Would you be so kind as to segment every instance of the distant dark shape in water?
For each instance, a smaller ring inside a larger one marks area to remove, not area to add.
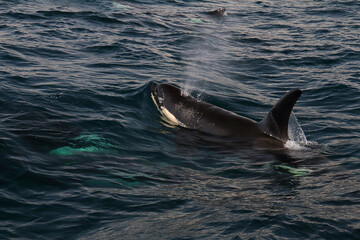
[[[213,11],[208,12],[206,13],[212,16],[219,17],[226,16],[226,9],[224,8],[220,8],[218,9],[217,9]]]
[[[291,90],[282,97],[273,107],[264,119],[260,122],[256,122],[252,120],[205,102],[201,101],[183,93],[180,88],[167,84],[160,84],[154,83],[151,87],[151,95],[155,104],[167,122],[186,128],[198,130],[211,135],[223,137],[228,137],[236,139],[244,138],[251,139],[260,139],[278,144],[283,144],[289,139],[288,134],[288,123],[291,112],[295,104],[302,92],[298,89]]]

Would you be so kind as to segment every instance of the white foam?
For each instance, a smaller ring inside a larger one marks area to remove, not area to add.
[[[302,145],[298,142],[290,140],[289,140],[283,145],[287,148],[291,150],[297,150],[295,151],[302,150],[306,149],[306,147]]]
[[[297,119],[294,113],[292,112],[290,116],[288,127],[288,131],[289,139],[290,140],[298,142],[305,144],[308,142],[306,136]]]
[[[307,149],[306,145],[310,145],[314,143],[313,142],[309,142],[306,137],[306,136],[297,119],[294,113],[292,112],[290,116],[288,127],[288,131],[289,139],[285,144],[284,146],[289,149],[292,150],[298,151],[299,150],[303,150]]]

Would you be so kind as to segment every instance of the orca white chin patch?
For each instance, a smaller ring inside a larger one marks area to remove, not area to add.
[[[163,106],[159,106],[156,100],[154,95],[151,92],[151,95],[152,99],[159,111],[162,115],[164,117],[163,119],[168,123],[172,125],[184,126],[181,122],[177,120],[175,116]],[[161,100],[160,98],[159,100]],[[161,102],[160,103],[161,105]]]
[[[164,107],[160,107],[160,111],[163,115],[168,121],[170,123],[175,125],[179,125],[181,126],[180,122],[177,120],[175,116],[171,113]]]

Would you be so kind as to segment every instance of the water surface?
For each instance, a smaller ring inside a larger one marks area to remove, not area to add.
[[[360,239],[360,149],[360,69],[360,5],[358,1],[217,1],[209,0],[197,1],[165,0],[149,1],[79,0],[75,1],[33,0],[0,1],[0,188],[0,239]],[[299,149],[292,147],[286,151],[279,152],[238,144],[209,141],[198,133],[168,126],[161,118],[150,97],[150,87],[153,82],[165,82],[179,86],[200,99],[258,121],[262,119],[276,101],[287,91],[295,87],[304,91],[294,109],[297,118],[290,127]],[[220,7],[228,8],[228,16],[214,19],[205,13]]]

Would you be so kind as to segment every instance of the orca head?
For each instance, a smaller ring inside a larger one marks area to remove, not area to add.
[[[161,84],[153,83],[151,87],[151,96],[155,104],[162,115],[164,117],[163,120],[168,123],[172,125],[179,125],[185,127],[185,125],[178,120],[177,117],[177,111],[176,109],[177,103],[181,101],[182,97],[182,93],[180,89],[171,85],[167,84]]]
[[[183,94],[180,89],[174,86],[167,84],[161,84],[153,83],[151,87],[151,94],[154,101],[158,108],[163,107],[165,107],[170,108],[169,104],[174,103],[178,100],[177,98],[178,96],[182,96]]]
[[[151,96],[154,102],[158,109],[160,109],[160,108],[163,104],[164,103],[159,100],[163,99],[163,93],[159,93],[158,89],[158,85],[157,83],[153,83],[151,87]]]
[[[290,115],[295,104],[299,97],[301,96],[302,92],[300,89],[295,89],[286,93],[273,107],[267,115],[259,124],[260,129],[271,136],[284,142],[285,142],[289,139],[288,134],[288,126]]]

